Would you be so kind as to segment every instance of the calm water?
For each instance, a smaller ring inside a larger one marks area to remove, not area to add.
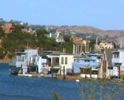
[[[21,77],[13,76],[9,75],[8,68],[10,68],[6,65],[2,64],[0,64],[0,100],[52,100],[52,92],[55,91],[56,91],[58,95],[60,95],[63,99],[64,100],[124,100],[124,86],[113,83],[107,83],[103,84],[95,82],[85,81],[79,82],[81,83],[77,83],[74,81],[69,81],[59,80],[44,78],[37,78]]]
[[[52,92],[55,91],[65,100],[80,100],[80,96],[78,84],[74,81],[66,81],[53,79],[39,78],[20,77],[14,76],[9,75],[8,68],[8,66],[3,64],[1,64],[0,67],[0,100],[52,100]]]

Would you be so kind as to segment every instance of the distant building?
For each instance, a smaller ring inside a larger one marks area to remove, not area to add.
[[[55,32],[56,36],[55,40],[56,38],[56,42],[61,43],[65,42],[64,41],[63,34],[60,32],[56,32],[56,34]]]
[[[123,63],[124,66],[124,50],[116,50],[118,51],[113,51],[113,59],[112,59],[114,63]]]
[[[53,37],[53,34],[50,32],[48,37],[51,38]]]
[[[96,43],[95,48],[96,51],[100,51],[106,48],[107,49],[113,49],[114,48],[114,44],[112,42],[108,42],[102,41],[100,43]]]
[[[13,24],[11,23],[7,23],[2,26],[2,27],[5,33],[12,33],[13,32],[15,28]]]
[[[32,34],[36,32],[35,30],[32,30],[32,28],[24,28],[20,31],[28,33],[32,33]]]
[[[57,31],[54,33],[50,32],[48,37],[53,38],[54,38],[57,43],[61,43],[66,42],[64,40],[64,36],[62,32]]]
[[[74,37],[72,38],[73,44],[73,54],[80,54],[82,51],[85,52],[89,51],[89,46],[90,40],[84,39],[81,37]]]

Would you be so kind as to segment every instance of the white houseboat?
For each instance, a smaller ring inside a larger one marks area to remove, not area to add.
[[[64,73],[66,76],[66,73],[72,70],[72,66],[74,59],[72,54],[61,53],[56,51],[44,51],[40,53],[35,49],[29,49],[22,52],[16,52],[16,57],[12,62],[11,64],[10,62],[11,69],[10,67],[11,74],[20,74],[18,73],[24,74],[28,73],[28,74],[33,71],[34,71],[41,74],[44,73],[42,74],[47,74],[51,72],[54,73],[63,75]]]
[[[10,73],[12,74],[16,74],[16,75],[20,73],[21,74],[25,74],[32,70],[32,71],[35,70],[36,70],[36,58],[38,54],[37,50],[35,49],[28,49],[23,52],[16,52],[15,54],[16,56],[15,57],[10,64]]]
[[[58,68],[59,70],[58,74],[59,73],[63,75],[64,73],[65,75],[69,72],[72,72],[72,67],[74,60],[74,55],[73,54],[69,54],[57,52],[53,52],[53,53],[47,55],[47,56],[49,60],[48,62],[51,67],[54,68]]]
[[[120,50],[122,49],[114,51],[113,50],[112,56],[113,70],[113,76],[118,77],[119,77],[123,74],[124,76],[124,50]]]

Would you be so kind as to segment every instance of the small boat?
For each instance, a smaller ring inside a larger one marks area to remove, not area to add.
[[[81,81],[78,79],[74,80],[78,83]]]
[[[18,76],[23,76],[32,77],[32,74],[18,74]]]
[[[12,75],[18,75],[19,71],[20,73],[21,68],[14,67],[10,67],[9,70]]]

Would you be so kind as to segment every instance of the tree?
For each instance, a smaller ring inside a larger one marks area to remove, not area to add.
[[[46,29],[42,28],[41,29],[37,29],[36,32],[37,37],[42,36],[44,36],[48,34],[48,31]]]
[[[27,27],[18,24],[16,25],[15,23],[14,27],[15,25],[15,30],[11,33],[10,34],[6,34],[6,36],[3,36],[5,35],[2,29],[0,29],[0,37],[2,37],[3,35],[2,41],[2,48],[3,48],[12,55],[13,53],[14,55],[15,51],[24,51],[27,47],[32,48],[38,48],[36,47],[43,48],[45,50],[57,50],[62,51],[63,49],[64,48],[65,48],[67,52],[71,53],[72,51],[72,43],[69,38],[71,37],[69,35],[69,37],[67,36],[65,40],[66,40],[65,43],[60,44],[55,41],[55,39],[51,38],[48,37],[47,34],[48,36],[48,31],[44,28],[37,29],[36,33],[34,34],[32,34],[24,32],[21,31],[22,28],[26,28]]]
[[[25,28],[27,28],[23,25],[18,25],[20,24],[15,25],[13,22],[14,29],[14,33],[22,32],[22,29]]]
[[[95,40],[90,40],[89,47],[90,47],[90,51],[93,52],[94,52],[95,42]]]
[[[4,48],[0,48],[0,59],[3,59],[7,52],[6,51]]]
[[[5,34],[1,26],[0,27],[0,38],[4,37]]]

